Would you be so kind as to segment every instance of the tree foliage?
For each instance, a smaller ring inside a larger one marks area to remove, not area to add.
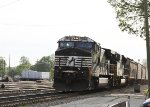
[[[4,57],[0,57],[0,76],[4,76],[5,72],[6,61],[2,58]]]
[[[10,77],[15,77],[13,76],[17,75],[15,71],[17,69],[14,67],[9,67],[11,68],[7,67],[6,66],[7,75],[12,76]]]
[[[50,64],[46,62],[37,61],[35,65],[31,66],[31,69],[36,71],[43,72],[49,72],[50,70]]]
[[[20,63],[16,68],[16,74],[22,74],[20,73],[24,70],[26,70],[30,69],[31,64],[30,63],[28,58],[24,56],[23,55],[20,59]]]
[[[51,56],[43,56],[40,60],[36,62],[36,64],[31,67],[31,69],[36,71],[43,72],[50,72],[51,78],[53,78],[54,66],[54,55],[49,55]]]
[[[142,66],[143,64],[146,68],[147,66],[147,59],[143,59],[142,62]]]
[[[120,29],[123,31],[127,31],[130,34],[134,34],[134,35],[142,37],[142,38],[145,37],[144,26],[144,11],[143,0],[108,0],[108,1],[115,10],[116,14],[117,14],[116,18],[118,19]],[[150,8],[148,6],[148,12],[150,12]],[[150,4],[149,1],[148,4]]]

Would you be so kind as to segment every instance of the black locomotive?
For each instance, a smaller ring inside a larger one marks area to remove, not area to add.
[[[87,37],[73,36],[65,36],[58,41],[58,48],[55,53],[55,57],[54,78],[54,85],[53,85],[56,90],[65,91],[80,91],[87,90],[96,89],[104,87],[107,88],[118,87],[132,83],[137,80],[141,82],[145,81],[146,77],[146,68],[140,64],[130,59],[125,57],[116,52],[109,49],[103,48],[98,43],[91,39]]]

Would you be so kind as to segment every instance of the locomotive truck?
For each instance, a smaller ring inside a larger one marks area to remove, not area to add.
[[[102,48],[100,44],[88,37],[74,36],[65,36],[58,41],[58,48],[55,52],[55,56],[54,77],[54,83],[53,85],[56,90],[63,91],[77,91],[90,90],[102,88],[106,88],[110,89],[113,87],[118,87],[134,83],[134,81],[138,80],[139,82],[143,82],[146,78],[146,68],[133,60],[122,55],[110,49]],[[139,65],[141,68],[137,69]]]

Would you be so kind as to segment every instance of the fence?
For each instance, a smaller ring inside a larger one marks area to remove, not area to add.
[[[110,107],[128,107],[126,101],[122,102],[109,106]]]
[[[117,103],[110,106],[107,107],[130,107],[130,96],[128,96],[128,100]]]

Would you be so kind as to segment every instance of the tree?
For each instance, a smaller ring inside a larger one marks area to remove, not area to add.
[[[17,75],[15,71],[17,69],[14,67],[9,67],[11,68],[7,67],[6,66],[7,75],[8,75],[13,78],[16,74]]]
[[[27,57],[23,56],[20,58],[20,64],[23,64],[30,65],[29,59]]]
[[[122,31],[128,31],[128,33],[134,34],[141,37],[146,37],[146,43],[147,57],[147,61],[148,77],[148,81],[149,97],[150,99],[150,52],[149,30],[149,22],[148,17],[149,17],[148,13],[150,12],[150,2],[147,0],[108,0],[108,1],[115,9],[117,14],[117,18],[119,21],[119,27],[120,27]]]
[[[39,71],[44,72],[50,72],[51,78],[53,78],[54,66],[54,55],[53,54],[49,56],[44,56],[38,61],[37,61],[35,65],[31,66],[31,69],[37,71],[41,72]]]
[[[143,64],[146,68],[147,66],[147,60],[145,59],[142,60],[142,66]]]
[[[20,66],[19,64],[16,68],[16,74],[20,75],[23,70],[29,70],[31,65],[28,58],[24,56],[23,55],[20,59]]]
[[[37,61],[35,65],[31,66],[31,69],[36,71],[43,72],[49,72],[50,70],[50,64],[46,62]]]
[[[133,34],[137,36],[144,37],[145,37],[144,24],[144,7],[143,0],[109,0],[107,1],[111,4],[112,8],[113,6],[117,15],[116,17],[118,20],[120,29],[123,31],[127,31],[129,34]],[[150,8],[147,9],[150,10]]]
[[[3,77],[5,73],[6,62],[5,61],[3,57],[0,57],[0,77]]]

